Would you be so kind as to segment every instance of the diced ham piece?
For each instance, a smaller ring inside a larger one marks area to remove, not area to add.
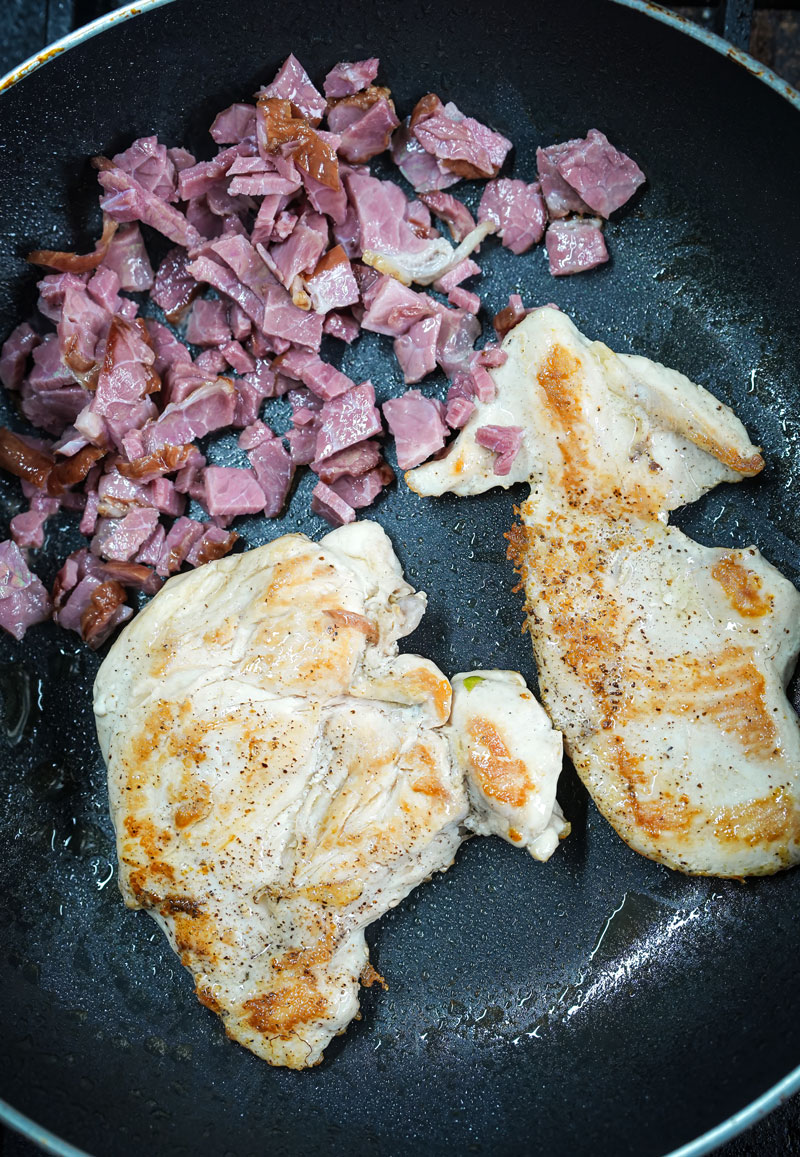
[[[520,295],[511,293],[507,306],[502,309],[494,316],[493,323],[497,336],[501,339],[525,317],[528,313],[523,304]]]
[[[435,313],[437,306],[427,295],[417,293],[390,276],[384,275],[369,294],[367,310],[362,319],[361,326],[365,330],[397,337],[407,332],[416,322]]]
[[[286,289],[291,291],[296,278],[302,273],[310,273],[314,271],[328,244],[328,223],[322,215],[314,213],[307,215],[297,223],[286,241],[274,243],[265,251],[262,247],[261,254],[268,262],[272,272]]]
[[[257,153],[253,140],[246,140],[219,151],[213,159],[195,164],[182,170],[178,178],[178,190],[181,200],[190,201],[203,196],[213,189],[220,187],[220,182],[226,177],[228,169],[236,158],[243,155],[253,156]]]
[[[574,218],[576,219],[554,221],[550,225],[545,236],[545,242],[549,263],[550,272],[555,276],[567,275],[592,269],[608,261],[609,257],[602,230],[602,224],[598,218]]]
[[[20,641],[29,627],[44,621],[51,616],[52,606],[50,598],[40,579],[30,571],[17,544],[9,540],[0,543],[0,627]]]
[[[21,392],[21,408],[24,415],[32,424],[59,438],[68,427],[72,425],[84,408],[90,396],[84,388],[75,384],[47,391],[39,391],[31,387],[30,381],[22,383]]]
[[[136,221],[120,226],[113,238],[102,264],[117,273],[120,288],[129,291],[142,291],[150,289],[153,285],[153,270],[144,243],[139,226]]]
[[[194,542],[187,555],[185,560],[187,564],[193,567],[201,566],[210,561],[220,558],[228,553],[240,536],[234,531],[229,532],[222,528],[210,524],[204,530],[202,535]]]
[[[6,389],[15,391],[19,389],[24,377],[29,357],[42,340],[28,323],[21,323],[12,332],[3,344],[0,353],[0,381]]]
[[[393,134],[390,147],[392,159],[406,179],[418,193],[445,189],[457,182],[460,178],[457,174],[449,170],[419,142],[411,127],[411,118],[407,118]]]
[[[227,366],[227,361],[220,349],[210,348],[203,351],[197,358],[194,364],[197,369],[202,372],[204,380],[214,379],[224,373]],[[177,396],[170,395],[170,401],[178,400]],[[192,392],[195,387],[191,384],[188,392]],[[182,391],[182,396],[188,396],[187,391]]]
[[[187,272],[188,256],[184,248],[175,247],[167,253],[158,268],[150,295],[152,300],[162,309],[170,322],[177,325],[200,289],[195,279]]]
[[[156,136],[137,138],[128,149],[112,157],[113,164],[134,178],[147,191],[166,201],[176,200],[176,174],[174,165],[168,154],[166,147],[158,142]]]
[[[483,192],[478,213],[479,221],[492,220],[496,225],[498,234],[504,246],[519,255],[542,240],[547,222],[547,211],[539,183],[528,184],[520,180],[503,178],[489,182]]]
[[[448,301],[453,307],[462,309],[474,315],[479,312],[481,305],[481,301],[478,295],[466,290],[462,287],[455,287],[448,295]]]
[[[114,317],[108,337],[103,365],[97,380],[97,388],[87,409],[76,421],[76,428],[91,442],[102,446],[108,438],[121,450],[123,435],[133,427],[139,428],[156,414],[156,407],[148,395],[161,386],[154,369],[155,354],[146,338],[147,331],[141,322],[133,324]],[[96,436],[94,425],[88,419],[101,418],[100,437]]]
[[[127,301],[123,302],[119,295],[120,283],[117,274],[106,265],[101,265],[87,283],[87,292],[92,299],[109,313],[127,313],[125,306],[132,307],[135,316],[136,307],[134,302]]]
[[[475,363],[472,368],[469,375],[474,396],[482,403],[487,403],[493,400],[496,395],[496,386],[493,379],[486,369],[479,363]]]
[[[386,150],[389,146],[392,134],[399,124],[393,105],[380,89],[370,89],[367,93],[373,92],[378,95],[367,107],[362,100],[368,94],[363,93],[351,98],[346,98],[329,110],[328,120],[331,131],[340,135],[340,142],[337,150],[340,156],[352,164],[363,164]]]
[[[256,129],[256,110],[254,105],[236,102],[218,114],[210,127],[210,134],[217,144],[233,144],[238,143],[247,137],[255,137]]]
[[[338,397],[324,403],[320,416],[320,428],[317,438],[314,457],[318,460],[324,459],[343,449],[380,434],[382,429],[380,414],[375,405],[375,392],[371,382],[366,381]]]
[[[450,429],[462,429],[476,409],[475,403],[468,397],[458,395],[451,398],[449,391],[445,413],[445,420]]]
[[[448,431],[443,419],[443,407],[441,402],[424,396],[419,390],[411,390],[401,397],[388,399],[383,405],[382,409],[390,430],[395,439],[398,466],[405,471],[422,463],[444,446]]]
[[[379,61],[376,57],[356,62],[340,62],[331,69],[326,76],[323,86],[325,96],[330,99],[345,97],[361,91],[368,87],[374,80],[378,72]]]
[[[56,577],[53,588],[54,619],[63,628],[75,631],[94,649],[100,646],[117,627],[132,616],[134,610],[125,604],[125,592],[123,586],[115,579],[108,577],[106,566],[84,549],[69,556]]]
[[[355,510],[342,498],[321,480],[314,488],[312,492],[311,507],[312,512],[322,517],[333,526],[338,526],[353,522],[356,518]]]
[[[511,147],[511,141],[472,118],[464,116],[453,103],[449,103],[433,115],[417,121],[413,128],[414,134],[426,150],[440,160],[444,166],[461,177],[475,178],[496,176]]]
[[[159,520],[159,512],[151,508],[137,508],[132,510],[122,518],[105,518],[101,519],[91,545],[91,552],[108,560],[129,561],[135,558],[147,540],[151,537]]]
[[[195,543],[203,534],[205,529],[202,523],[187,517],[179,517],[166,535],[156,567],[156,573],[163,578],[178,571]]]
[[[285,505],[294,475],[295,465],[280,438],[272,436],[259,442],[248,451],[248,456],[251,466],[262,492],[264,499],[262,506],[266,517],[277,517]]]
[[[320,314],[325,314],[332,310],[344,308],[359,301],[358,287],[353,274],[351,264],[341,245],[337,245],[327,251],[319,260],[312,274],[305,279],[306,288],[313,310]]]
[[[97,487],[99,513],[104,516],[115,518],[123,517],[132,506],[150,506],[150,495],[147,486],[136,480],[124,477],[115,467],[111,467],[100,478]]]
[[[253,323],[239,306],[234,303],[230,303],[229,310],[229,323],[234,340],[242,342],[252,333]]]
[[[572,212],[586,214],[590,212],[589,208],[575,190],[567,182],[559,172],[558,163],[561,157],[573,147],[581,144],[581,140],[571,140],[544,148],[537,148],[536,156],[539,180],[550,220],[555,220],[566,216]]]
[[[79,525],[79,532],[87,537],[91,537],[95,531],[98,519],[99,511],[99,498],[96,490],[89,489],[86,494],[86,501]]]
[[[288,442],[291,461],[294,466],[307,465],[314,461],[319,424],[318,420],[308,425],[298,425],[289,430],[286,436]]]
[[[259,97],[276,98],[290,101],[299,114],[313,124],[318,124],[326,110],[326,100],[314,86],[305,70],[294,55],[290,54],[282,65],[271,84],[260,90]]]
[[[196,158],[186,149],[180,146],[167,148],[167,153],[175,168],[178,174],[187,168],[193,166],[196,162]]]
[[[10,530],[13,541],[21,548],[41,548],[44,541],[44,526],[48,518],[55,514],[61,504],[59,498],[48,495],[44,491],[36,489],[30,497],[28,510],[12,517],[10,521]]]
[[[98,303],[89,295],[87,284],[74,281],[66,284],[60,318],[58,322],[58,337],[61,359],[76,381],[91,388],[95,385],[106,337],[112,316],[108,310]]]
[[[488,344],[475,354],[474,363],[489,368],[496,368],[505,364],[508,358],[508,354],[498,346],[492,344]]]
[[[475,439],[478,445],[485,447],[497,455],[494,465],[494,474],[498,476],[507,476],[522,444],[523,432],[522,427],[512,426],[486,425],[477,429],[475,433]]]
[[[160,513],[172,516],[179,516],[184,513],[186,504],[185,496],[176,490],[174,483],[168,479],[160,477],[151,482],[148,489],[151,503]]]
[[[265,495],[254,474],[248,469],[233,467],[207,466],[205,470],[204,477],[205,497],[204,504],[212,516],[234,516],[261,512],[265,506]]]
[[[272,430],[263,422],[259,420],[255,421],[243,429],[238,439],[238,444],[241,449],[248,450],[274,438],[275,436]]]
[[[357,477],[375,468],[379,464],[381,457],[379,444],[372,440],[360,442],[329,457],[323,461],[311,463],[312,468],[319,476],[321,480],[329,485],[346,475]]]
[[[384,488],[394,480],[394,473],[388,463],[383,463],[379,466],[357,477],[343,476],[336,481],[330,484],[330,489],[353,509],[361,509],[371,505]]]
[[[230,341],[221,346],[220,351],[228,365],[239,374],[246,375],[255,371],[256,367],[256,361],[250,353],[237,341]]]
[[[405,384],[415,383],[421,380],[436,368],[438,340],[442,322],[442,314],[437,312],[431,316],[425,317],[412,325],[406,332],[394,340],[394,351],[403,372]]]
[[[360,327],[357,321],[350,315],[333,311],[327,314],[323,327],[323,332],[348,344],[352,344],[360,334]]]
[[[330,364],[316,358],[314,362],[310,363],[303,372],[301,379],[306,386],[317,396],[326,401],[338,397],[354,387],[355,383],[346,375]]]
[[[481,332],[481,325],[475,316],[464,310],[439,307],[441,322],[437,344],[437,361],[448,376],[452,378],[457,372],[468,368],[472,357],[474,344]]]
[[[72,385],[75,379],[61,361],[61,354],[58,337],[53,333],[47,333],[42,340],[42,344],[34,347],[34,366],[28,376],[28,383],[31,389],[36,391],[49,390],[59,390],[66,385]]]
[[[286,381],[272,370],[268,361],[261,359],[256,361],[254,370],[236,381],[237,399],[233,423],[237,427],[248,426],[256,420],[264,399],[278,396],[285,391]]]
[[[601,131],[591,129],[584,140],[568,142],[560,147],[556,163],[559,175],[578,195],[591,211],[606,219],[626,202],[645,180],[645,175],[632,159],[616,149]]]
[[[142,186],[136,179],[103,158],[95,158],[95,163],[99,165],[98,179],[105,192],[100,202],[102,210],[116,221],[123,223],[138,221],[151,227],[175,243],[189,250],[197,249],[205,240],[179,210]]]
[[[476,224],[468,208],[460,201],[450,194],[439,191],[427,193],[420,193],[419,198],[438,219],[443,221],[448,227],[452,237],[457,244],[463,241],[474,228]]]
[[[228,307],[226,302],[219,300],[210,300],[199,298],[192,305],[185,331],[185,341],[202,346],[218,346],[231,339],[231,332],[228,321]]]
[[[195,389],[184,401],[168,405],[158,419],[143,428],[144,451],[147,455],[168,445],[180,446],[200,438],[213,431],[231,425],[236,402],[236,391],[232,383],[224,377]]]
[[[156,527],[154,532],[144,545],[137,556],[135,561],[140,564],[155,567],[159,563],[162,553],[166,536],[166,532],[164,526],[159,523]]]
[[[444,237],[420,238],[405,216],[407,204],[405,196],[399,186],[359,173],[349,172],[345,178],[349,196],[358,217],[363,262],[384,273],[388,273],[408,285],[414,282],[423,285],[431,284],[469,255],[494,228],[493,222],[485,222],[472,230],[455,250]]]
[[[482,269],[472,259],[466,258],[434,282],[433,288],[445,294],[449,293],[470,277],[480,274]]]

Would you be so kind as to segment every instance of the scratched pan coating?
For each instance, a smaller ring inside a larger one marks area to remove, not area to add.
[[[374,962],[391,987],[362,993],[363,1018],[331,1045],[324,1065],[305,1074],[274,1070],[225,1039],[218,1021],[194,1000],[191,982],[148,915],[125,911],[116,888],[103,771],[93,729],[89,692],[100,658],[49,624],[18,644],[1,639],[3,701],[0,936],[0,1097],[90,1154],[225,1155],[452,1153],[660,1155],[702,1133],[762,1093],[797,1065],[800,874],[741,883],[681,877],[630,852],[601,818],[568,767],[560,795],[574,832],[545,866],[491,838],[465,844],[452,871],[420,888],[369,932]],[[32,307],[35,275],[20,258],[29,248],[91,241],[96,186],[85,159],[148,133],[210,153],[205,130],[217,110],[252,93],[292,49],[318,81],[334,61],[378,54],[401,111],[432,89],[514,138],[513,174],[533,179],[535,146],[600,128],[643,166],[650,182],[607,228],[612,263],[588,275],[553,281],[540,248],[519,259],[486,243],[481,290],[489,315],[515,290],[530,304],[553,301],[614,349],[651,355],[689,374],[735,406],[769,463],[761,478],[719,489],[675,519],[701,541],[733,546],[754,543],[796,583],[800,577],[796,507],[800,455],[796,289],[800,248],[798,116],[790,104],[736,64],[638,12],[598,3],[432,5],[419,0],[344,5],[267,6],[253,1],[177,0],[81,44],[11,89],[0,99],[2,259],[0,337]],[[452,672],[485,664],[516,667],[533,680],[533,662],[501,537],[525,488],[468,500],[421,501],[400,485],[371,511],[392,537],[410,580],[429,592],[429,613],[408,644]],[[401,385],[388,340],[369,334],[340,358],[347,373],[372,379],[382,397]],[[309,478],[304,479],[282,521],[243,520],[245,543],[253,547],[291,529],[319,536],[326,527],[308,512]],[[66,522],[56,522],[33,565],[49,581],[77,537]],[[21,501],[16,485],[3,480],[1,534]],[[230,439],[221,438],[210,451],[218,462],[234,461]],[[465,184],[456,190],[474,206],[481,190]]]

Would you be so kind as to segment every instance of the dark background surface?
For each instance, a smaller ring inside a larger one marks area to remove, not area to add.
[[[0,34],[0,73],[75,26],[83,23],[115,6],[91,0],[5,0],[4,11],[6,22]],[[795,10],[758,10],[752,22],[751,48],[757,56],[795,85],[800,81],[800,21]],[[765,1121],[721,1150],[724,1157],[763,1157],[782,1154],[800,1154],[800,1098],[796,1097]],[[37,1150],[14,1134],[0,1132],[0,1154],[4,1157],[31,1157]],[[713,21],[713,13],[697,8],[680,10],[702,21]]]

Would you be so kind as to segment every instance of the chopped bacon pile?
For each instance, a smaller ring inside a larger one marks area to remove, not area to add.
[[[553,274],[589,269],[608,258],[600,226],[645,180],[639,168],[598,133],[538,151],[538,182],[498,176],[512,147],[508,138],[429,92],[402,121],[389,89],[377,83],[378,59],[339,63],[326,75],[321,93],[293,55],[251,103],[236,103],[219,113],[209,130],[217,153],[205,161],[150,135],[111,157],[96,157],[103,231],[91,253],[36,250],[28,259],[42,268],[37,318],[17,326],[0,350],[0,380],[38,436],[0,430],[0,469],[17,476],[28,507],[11,518],[10,539],[0,544],[0,626],[20,639],[29,625],[50,617],[97,648],[133,613],[127,592],[153,593],[171,573],[224,556],[238,539],[231,520],[243,515],[277,518],[287,502],[298,467],[307,466],[317,475],[310,508],[334,525],[351,521],[394,480],[379,442],[388,425],[402,470],[443,449],[451,431],[462,427],[495,390],[489,369],[502,365],[504,353],[492,344],[476,352],[482,299],[464,284],[479,275],[478,247],[492,232],[517,255],[544,239]],[[363,330],[390,337],[405,383],[415,385],[440,368],[450,381],[445,403],[412,388],[401,397],[377,400],[374,383],[355,381],[329,360],[329,337],[351,345]],[[49,596],[22,553],[43,546],[46,522],[59,510],[73,512],[89,544],[68,556]],[[508,472],[521,440],[516,428],[486,427],[480,441],[496,453],[496,473]],[[399,184],[371,175],[368,161],[387,151],[418,196],[409,200]],[[240,464],[214,463],[215,433],[239,429]],[[477,218],[448,189],[462,179],[485,181]],[[270,400],[281,396],[291,402],[291,426],[280,434],[262,419]],[[526,313],[519,297],[494,318],[500,338]],[[172,245],[155,270],[147,248],[148,230],[162,234]]]

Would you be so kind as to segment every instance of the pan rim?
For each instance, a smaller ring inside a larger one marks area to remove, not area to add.
[[[614,0],[618,5],[646,15],[692,38],[743,67],[756,79],[765,84],[800,111],[800,92],[770,69],[720,36],[649,0]],[[760,1121],[800,1090],[800,1064],[783,1078],[746,1106],[695,1139],[667,1153],[663,1157],[700,1157],[713,1151]],[[28,58],[0,78],[0,96],[54,58],[116,25],[173,2],[173,0],[134,0],[61,38]],[[0,1099],[0,1125],[11,1128],[55,1157],[91,1157],[88,1153],[66,1141]]]

